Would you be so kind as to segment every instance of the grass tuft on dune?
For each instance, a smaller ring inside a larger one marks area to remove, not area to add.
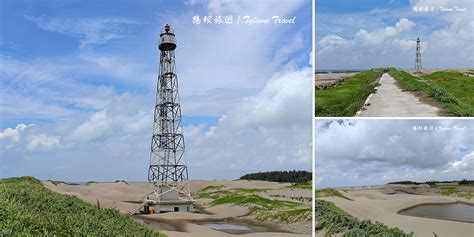
[[[316,190],[316,197],[337,197],[345,199],[352,201],[354,200],[346,196],[339,191],[335,189],[327,188],[326,189]]]

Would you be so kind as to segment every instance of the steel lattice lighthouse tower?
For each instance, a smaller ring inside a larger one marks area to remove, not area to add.
[[[160,59],[159,74],[157,82],[157,91],[154,116],[153,134],[151,144],[150,162],[148,172],[148,180],[154,187],[152,194],[155,194],[155,205],[156,212],[183,211],[192,211],[192,206],[193,200],[190,194],[188,183],[188,172],[184,157],[185,146],[181,123],[181,109],[179,101],[178,84],[175,61],[175,50],[177,46],[174,32],[172,31],[170,26],[167,24],[164,30],[160,35],[160,41],[159,45],[160,55]]]
[[[420,41],[419,36],[416,41],[416,55],[415,68],[415,72],[416,74],[420,74],[422,73],[421,56],[421,54]]]

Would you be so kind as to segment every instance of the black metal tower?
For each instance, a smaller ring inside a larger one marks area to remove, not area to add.
[[[191,199],[188,184],[188,172],[184,157],[185,146],[181,123],[181,109],[179,101],[178,86],[178,79],[176,74],[175,59],[175,50],[177,46],[174,33],[167,23],[164,30],[160,35],[160,41],[159,45],[160,55],[160,59],[159,74],[157,82],[157,91],[154,115],[154,121],[148,177],[149,182],[154,185],[154,192],[159,199],[163,193],[167,193],[174,190],[178,193],[180,198],[186,198]]]
[[[416,41],[416,55],[415,68],[415,72],[416,74],[420,74],[422,73],[421,56],[420,41],[419,36]]]

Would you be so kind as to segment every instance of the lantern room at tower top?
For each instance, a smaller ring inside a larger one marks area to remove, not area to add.
[[[165,25],[165,29],[160,35],[160,40],[159,49],[163,51],[168,51],[175,50],[176,48],[176,41],[174,32],[172,31],[170,26],[167,24]]]

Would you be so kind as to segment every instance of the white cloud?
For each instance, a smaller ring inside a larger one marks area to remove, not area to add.
[[[23,124],[19,124],[14,128],[7,128],[2,132],[0,132],[0,151],[4,152],[7,151],[14,151],[20,153],[26,152],[26,150],[31,152],[38,151],[45,151],[50,150],[58,145],[60,141],[60,136],[51,136],[45,133],[40,133],[41,127],[33,124],[27,125]]]
[[[453,172],[458,172],[468,174],[473,172],[474,170],[474,152],[472,152],[465,155],[459,160],[453,161],[448,164],[449,166],[447,170],[443,171],[444,173]]]
[[[110,126],[107,119],[106,111],[102,110],[93,114],[88,120],[73,131],[71,135],[71,139],[75,140],[82,141],[82,142],[92,140],[103,136],[109,127]]]
[[[137,21],[125,18],[80,18],[76,19],[56,17],[57,18],[49,18],[41,16],[37,17],[33,16],[25,16],[26,19],[38,25],[41,29],[54,32],[60,33],[79,38],[81,43],[80,47],[84,47],[90,44],[103,44],[115,39],[123,38],[127,33],[123,26],[123,25],[138,24]]]
[[[226,172],[230,174],[241,174],[248,172],[266,170],[284,170],[289,168],[302,169],[308,169],[311,163],[311,135],[308,131],[311,127],[311,91],[306,89],[311,86],[312,71],[310,67],[297,70],[284,71],[276,74],[257,95],[242,99],[235,109],[219,119],[217,126],[187,126],[184,131],[187,147],[187,158],[192,174],[212,178],[210,170],[217,172]],[[204,173],[203,167],[207,167]]]
[[[56,136],[50,136],[46,134],[42,133],[44,134],[40,134],[32,136],[30,138],[27,148],[30,151],[36,151],[40,150],[41,151],[45,151],[50,150],[56,146],[60,143],[60,137]]]
[[[336,48],[346,46],[349,42],[345,39],[339,36],[335,35],[328,35],[324,37],[318,42],[318,46],[321,48],[317,49],[321,51],[333,50]]]
[[[252,126],[298,126],[300,125],[307,126],[308,120],[311,116],[311,97],[312,95],[308,89],[312,86],[312,81],[307,79],[312,77],[312,71],[309,67],[302,70],[282,72],[275,75],[272,79],[267,82],[265,86],[257,95],[244,99],[233,111],[230,115],[233,116],[227,118],[231,123],[240,127]]]
[[[362,29],[355,35],[354,42],[359,43],[366,45],[375,45],[379,44],[384,43],[387,39],[399,36],[404,32],[411,31],[415,24],[415,23],[405,18],[401,18],[395,25],[395,27],[389,26],[382,29],[379,29],[369,32],[366,30]]]
[[[405,18],[401,18],[394,25],[369,31],[365,29],[360,29],[350,38],[344,38],[340,36],[331,34],[324,37],[318,41],[316,46],[317,54],[317,67],[321,69],[330,68],[355,68],[380,67],[389,65],[394,66],[399,65],[392,65],[397,59],[399,55],[406,55],[414,49],[406,53],[400,52],[400,47],[403,51],[407,51],[412,42],[404,39],[405,35],[413,30],[415,23]]]
[[[103,109],[93,113],[85,121],[80,124],[67,136],[66,140],[73,142],[88,142],[97,140],[106,141],[111,138],[125,136],[132,134],[139,134],[152,128],[153,114],[153,100],[145,101],[150,97],[125,93],[121,95],[113,97],[107,105]]]
[[[393,44],[398,46],[402,51],[412,51],[416,46],[416,40],[410,40],[400,39],[396,39],[392,41]]]
[[[317,68],[322,69],[347,68],[369,68],[390,66],[408,68],[414,67],[415,50],[417,37],[421,38],[423,68],[466,68],[474,66],[474,34],[472,30],[474,26],[474,18],[472,2],[468,0],[452,1],[441,1],[421,0],[419,1],[411,1],[411,5],[400,9],[385,8],[366,17],[354,14],[350,17],[355,17],[355,22],[372,20],[374,24],[358,24],[340,20],[348,17],[348,14],[323,14],[324,29],[317,31],[318,41],[316,45],[317,55]],[[425,7],[466,8],[466,12],[444,12],[440,11],[426,12],[416,12],[411,9],[415,7]],[[398,19],[397,23],[387,26],[387,22],[392,22],[393,19]],[[341,29],[338,31],[330,30],[331,26]]]
[[[21,141],[20,140],[21,136],[21,132],[27,128],[34,125],[34,124],[27,125],[25,124],[19,124],[14,128],[7,128],[0,132],[0,140],[5,139],[10,139],[15,142]]]
[[[471,137],[473,127],[469,120],[375,120],[366,121],[358,120],[340,121],[318,120],[316,127],[316,172],[322,179],[320,186],[339,186],[377,184],[408,179],[416,181],[441,180],[450,180],[468,178],[473,176],[466,171],[473,168],[472,150],[474,150],[474,141]],[[466,128],[463,130],[439,131],[414,131],[412,126],[421,126],[419,125],[451,128],[454,126]],[[471,154],[462,156],[465,150],[469,150]],[[340,178],[342,173],[347,178]],[[459,172],[461,169],[464,173]],[[446,170],[450,172],[442,172]]]
[[[422,55],[424,64],[431,65],[440,65],[453,68],[460,67],[468,67],[470,68],[474,66],[474,14],[470,17],[462,18],[461,17],[454,19],[451,25],[440,29],[433,32],[427,37],[425,42],[421,42],[427,45]]]
[[[454,7],[472,9],[473,5],[471,0],[434,0],[436,1],[430,0],[410,0],[410,3],[412,7],[435,7],[454,8]]]

